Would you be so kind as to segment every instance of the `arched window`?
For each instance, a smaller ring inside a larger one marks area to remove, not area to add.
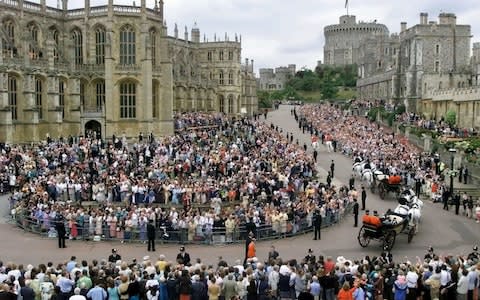
[[[228,75],[228,83],[229,85],[233,85],[234,83],[234,78],[233,80],[234,76],[233,71],[230,71]]]
[[[154,80],[152,83],[152,118],[158,118],[159,100],[159,82]]]
[[[231,114],[234,112],[234,99],[233,95],[229,95],[228,98],[228,113]]]
[[[4,53],[8,56],[13,56],[16,54],[15,43],[15,29],[14,24],[12,20],[7,20],[3,22],[2,28],[4,32],[4,34],[2,37],[2,41],[3,49]]]
[[[224,73],[225,72],[221,71],[219,73],[219,83],[220,85],[224,85]]]
[[[55,45],[53,49],[53,54],[55,62],[56,61],[58,61],[59,57],[59,50],[58,52],[59,46],[59,31],[55,28],[51,28],[51,29],[50,33]]]
[[[135,45],[136,47],[135,36],[135,32],[132,26],[126,25],[121,29],[120,34],[120,64],[125,65],[130,65],[135,64],[136,59],[135,54],[136,56],[136,52]]]
[[[136,118],[136,83],[128,81],[130,82],[124,82],[120,84],[120,118],[127,119]]]
[[[65,116],[65,89],[66,85],[64,80],[59,80],[58,92],[59,100],[59,107],[62,113],[62,120]]]
[[[83,81],[81,81],[80,84],[79,92],[80,102],[83,107],[85,106],[85,100],[86,96],[85,98],[86,83]]]
[[[105,61],[105,50],[106,36],[106,32],[104,28],[102,27],[98,27],[95,32],[95,60],[97,65],[104,65]]]
[[[219,101],[219,112],[224,112],[225,108],[225,99],[223,95],[219,95],[218,97]]]
[[[29,55],[30,59],[35,60],[39,58],[38,44],[39,40],[39,31],[38,27],[34,24],[29,24],[28,29],[30,36],[29,51]]]
[[[17,96],[17,80],[15,76],[9,75],[8,78],[8,101],[11,112],[12,121],[13,120],[17,120],[18,118]]]
[[[82,65],[83,63],[83,39],[81,31],[77,29],[76,29],[72,31],[72,36],[74,51],[74,61],[75,65]]]
[[[43,89],[43,83],[41,79],[37,78],[35,78],[35,93],[34,91],[35,98],[35,102],[38,112],[38,118],[39,120],[43,120],[43,93],[42,95]]]
[[[149,34],[150,34],[151,51],[152,61],[152,65],[155,66],[157,62],[157,33],[155,29],[151,29]]]
[[[106,100],[105,84],[105,80],[101,80],[96,83],[96,110],[100,112]]]

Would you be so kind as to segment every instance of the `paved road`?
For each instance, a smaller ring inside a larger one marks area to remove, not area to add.
[[[130,260],[134,258],[141,259],[146,255],[155,256],[162,254],[173,260],[178,252],[178,245],[158,245],[156,254],[146,251],[146,245],[136,244],[122,244],[115,242],[99,242],[67,241],[67,249],[57,249],[56,240],[44,238],[25,232],[8,224],[0,223],[0,236],[2,240],[0,248],[0,260],[35,264],[47,261],[59,262],[68,260],[71,255],[75,255],[80,259],[98,259],[105,258],[113,247],[117,248],[124,259]],[[424,208],[419,232],[414,238],[411,244],[407,244],[406,235],[399,237],[392,252],[395,257],[406,256],[414,260],[416,255],[422,256],[429,245],[433,246],[437,254],[465,254],[470,252],[473,244],[480,242],[479,224],[441,209],[441,205],[426,202]],[[265,259],[270,245],[274,244],[282,257],[287,258],[300,258],[304,256],[308,248],[312,248],[316,255],[325,255],[361,258],[366,255],[378,255],[381,250],[379,243],[373,241],[369,247],[361,248],[357,241],[358,228],[353,228],[353,217],[349,216],[341,224],[322,230],[322,240],[314,241],[311,234],[278,240],[259,242],[257,246],[257,252],[260,259]],[[227,261],[232,263],[237,259],[243,259],[244,245],[213,246],[199,245],[186,247],[192,258],[201,257],[205,263],[215,263],[218,256],[223,256]],[[319,168],[328,169],[332,158],[336,164],[334,184],[347,183],[351,173],[351,162],[349,158],[337,153],[329,153],[321,147],[319,153]],[[279,126],[285,133],[292,132],[302,146],[305,141],[309,146],[309,136],[301,132],[290,113],[290,106],[280,106],[280,109],[269,113],[266,121]],[[394,199],[381,200],[378,196],[369,193],[367,199],[367,208],[381,212],[396,206]],[[1,197],[0,215],[4,215],[6,211],[6,197]],[[325,177],[326,172],[321,170],[320,175]]]

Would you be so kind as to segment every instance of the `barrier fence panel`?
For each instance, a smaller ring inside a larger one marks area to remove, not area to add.
[[[245,241],[248,234],[246,224],[241,224],[231,228],[200,225],[184,228],[174,228],[156,224],[156,241],[163,243],[200,244],[220,244],[237,243]],[[142,243],[147,241],[147,234],[146,225],[129,228],[112,226],[103,221],[100,227],[95,224],[79,224],[76,222],[65,220],[65,227],[67,231],[66,237],[71,239],[82,240],[114,240],[126,243],[133,242]],[[257,240],[266,240],[283,238],[306,233],[312,231],[312,218],[307,216],[302,218],[296,215],[293,219],[281,222],[276,222],[272,224],[262,224],[255,227],[254,232]],[[57,234],[55,227],[54,220],[46,220],[27,214],[20,212],[11,216],[11,222],[26,231],[38,234],[45,237],[56,238]],[[351,203],[345,201],[342,209],[328,210],[322,218],[322,227],[328,227],[338,223],[348,215],[351,214],[352,207]]]

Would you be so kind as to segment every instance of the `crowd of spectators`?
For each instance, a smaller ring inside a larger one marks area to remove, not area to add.
[[[5,300],[114,300],[118,299],[129,300],[259,300],[282,299],[319,300],[351,299],[400,300],[410,299],[421,300],[478,300],[480,269],[478,248],[475,246],[470,254],[463,256],[437,255],[431,246],[422,260],[418,255],[415,261],[394,258],[390,252],[384,252],[379,256],[348,259],[342,256],[334,257],[316,256],[311,248],[307,251],[306,256],[287,260],[272,247],[264,261],[254,256],[243,263],[238,260],[230,264],[220,256],[216,265],[205,265],[200,258],[185,262],[183,253],[178,255],[176,260],[170,260],[163,255],[156,257],[144,256],[143,260],[123,261],[115,249],[108,259],[80,261],[74,256],[67,262],[55,264],[50,262],[36,266],[12,263],[0,264],[0,299]]]
[[[124,137],[113,137],[109,141],[86,137],[51,140],[34,146],[20,145],[1,145],[0,172],[8,181],[7,185],[12,193],[12,214],[16,217],[21,216],[25,226],[35,226],[36,229],[54,234],[54,222],[65,222],[70,238],[90,238],[95,235],[110,238],[145,240],[147,220],[153,220],[158,228],[164,228],[173,237],[182,241],[204,240],[211,241],[212,233],[218,230],[225,232],[226,240],[232,239],[250,225],[252,229],[266,227],[267,234],[286,234],[310,227],[314,211],[319,210],[325,219],[335,222],[350,200],[340,187],[327,186],[319,181],[313,158],[297,145],[290,143],[279,128],[250,118],[233,118],[218,114],[185,114],[177,116],[175,122],[182,129],[174,135],[155,139],[151,135],[146,139],[139,135],[138,141],[129,141]],[[86,207],[84,203],[92,201],[97,204]]]

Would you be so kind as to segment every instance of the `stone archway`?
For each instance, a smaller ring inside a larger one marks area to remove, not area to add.
[[[86,137],[95,138],[101,139],[102,132],[101,127],[101,123],[95,120],[91,120],[85,123],[85,135]]]

